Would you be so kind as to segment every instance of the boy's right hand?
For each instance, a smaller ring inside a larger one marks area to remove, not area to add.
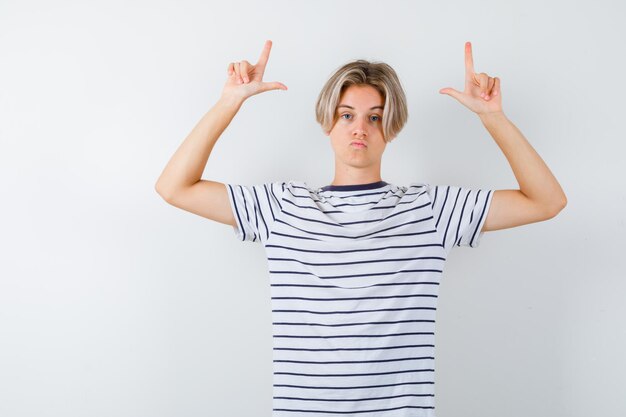
[[[227,96],[234,97],[242,101],[249,97],[266,91],[278,89],[287,90],[286,86],[279,82],[262,82],[263,76],[268,59],[272,44],[271,40],[267,40],[259,59],[256,65],[251,65],[248,61],[244,60],[240,62],[230,63],[227,70],[229,76],[222,92],[222,96]]]

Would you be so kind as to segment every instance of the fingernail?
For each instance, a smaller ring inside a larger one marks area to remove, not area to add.
[[[485,97],[485,93],[483,92],[481,92],[481,97],[485,98],[483,97]]]

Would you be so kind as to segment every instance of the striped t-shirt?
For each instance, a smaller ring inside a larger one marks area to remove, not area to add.
[[[267,255],[271,293],[273,344],[273,417],[329,416],[350,415],[369,417],[435,417],[434,397],[435,321],[439,286],[448,252],[455,246],[478,246],[493,194],[491,190],[412,183],[408,187],[382,182],[353,185],[330,185],[314,189],[301,181],[279,181],[250,186],[227,184],[228,195],[236,222],[235,235],[241,241],[262,242]]]

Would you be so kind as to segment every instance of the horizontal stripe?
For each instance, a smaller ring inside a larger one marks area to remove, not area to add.
[[[421,357],[417,358],[413,357],[405,358],[397,358],[381,360],[357,361],[340,361],[342,362],[334,361],[301,361],[279,360],[274,360],[274,362],[300,363],[309,363],[324,364],[347,363],[371,363],[390,362],[399,361],[414,360],[418,360],[427,359],[434,360],[435,357],[429,356],[427,357]]]
[[[355,351],[374,350],[378,350],[399,349],[404,348],[427,347],[432,348],[435,346],[432,344],[421,344],[419,345],[405,345],[393,346],[371,347],[365,348],[361,347],[341,348],[325,348],[327,349],[320,348],[316,349],[312,348],[301,348],[279,347],[274,347],[273,350],[285,350],[308,351]]]
[[[318,323],[307,323],[285,322],[273,322],[272,325],[287,325],[294,326],[299,325],[314,326],[337,327],[349,326],[368,325],[398,324],[399,323],[422,322],[430,322],[434,323],[434,320],[402,320],[400,321],[395,321],[373,322],[351,323],[330,324]]]
[[[329,336],[316,335],[316,336],[295,335],[289,334],[274,334],[273,337],[276,338],[297,338],[301,339],[312,338],[326,339],[333,338],[361,338],[384,337],[406,336],[409,335],[426,335],[435,334],[432,332],[408,332],[404,333],[384,334],[375,334],[371,335],[365,334],[345,334]]]
[[[383,397],[361,398],[343,398],[339,399],[315,398],[291,397],[274,397],[274,398],[290,400],[316,401],[364,401],[381,400],[385,400],[394,398],[413,397],[431,397],[435,394],[400,394],[402,395],[387,396]]]
[[[328,311],[320,312],[322,311],[302,310],[288,310],[272,309],[272,311],[277,313],[281,312],[298,313],[323,314],[347,314],[366,313],[371,312],[392,311],[417,310],[436,310],[436,308],[434,307],[417,306],[417,307],[394,308],[380,309],[369,310],[335,311]]]
[[[325,298],[299,297],[271,297],[272,300],[297,299],[300,300],[328,301],[339,301],[356,300],[377,299],[400,298],[425,297],[437,297],[437,294],[412,294],[410,295],[404,295],[384,296],[362,297],[347,297]]]
[[[403,258],[396,258],[376,260],[366,260],[347,262],[340,262],[328,263],[330,262],[323,263],[303,262],[295,258],[272,258],[268,257],[268,260],[273,261],[292,261],[303,265],[316,266],[330,266],[345,265],[356,264],[371,263],[392,262],[407,261],[420,260],[435,259],[445,261],[445,258],[439,257],[425,257]]]
[[[274,372],[274,375],[292,375],[296,376],[317,377],[331,378],[340,377],[366,376],[374,376],[396,374],[406,373],[421,372],[434,372],[434,369],[411,369],[407,370],[404,370],[388,372],[370,373],[348,374],[316,374],[304,373],[282,372]]]
[[[431,409],[435,407],[431,406],[405,406],[403,407],[389,408],[368,410],[350,411],[321,410],[292,409],[288,409],[274,408],[273,411],[297,412],[302,413],[320,413],[343,414],[368,413],[386,411],[390,411],[408,408],[413,409],[419,409],[429,408]]]
[[[310,389],[361,389],[383,387],[387,387],[403,385],[428,384],[432,384],[435,382],[429,381],[421,381],[417,382],[409,382],[390,384],[375,385],[361,386],[315,386],[301,385],[279,384],[274,384],[275,387],[292,387]]]

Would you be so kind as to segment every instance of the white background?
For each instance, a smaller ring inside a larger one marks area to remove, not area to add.
[[[476,115],[439,89],[444,87],[463,88],[465,41],[473,42],[475,70],[501,78],[503,109],[547,163],[567,193],[568,206],[553,220],[485,234],[478,249],[457,248],[448,259],[437,312],[437,417],[626,416],[625,256],[624,124],[624,2],[475,1],[471,2],[363,1],[147,1],[1,1],[0,7],[0,416],[48,416],[234,416],[271,416],[271,318],[267,266],[262,245],[236,241],[232,228],[170,206],[153,189],[158,176],[191,129],[220,96],[229,62],[246,59],[255,63],[267,38],[274,42],[264,80],[283,82],[290,90],[266,92],[249,98],[217,143],[202,178],[247,185],[293,178],[320,187],[333,181],[333,150],[315,120],[314,103],[326,79],[341,65],[356,58],[387,62],[397,71],[408,97],[409,122],[383,155],[382,179],[401,186],[414,181],[492,189],[514,189],[519,187],[507,161]]]

